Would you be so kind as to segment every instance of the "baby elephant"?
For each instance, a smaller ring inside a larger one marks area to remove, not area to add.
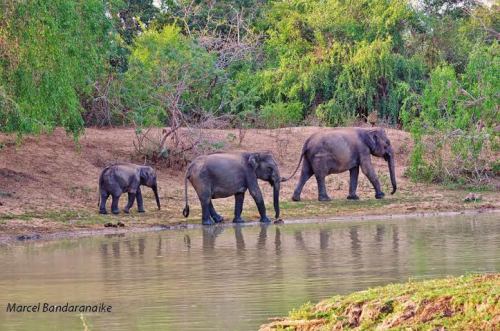
[[[132,207],[135,199],[137,198],[138,212],[144,212],[144,208],[142,194],[140,189],[140,185],[151,187],[154,192],[158,209],[160,209],[160,203],[157,188],[157,180],[155,171],[150,166],[143,166],[127,163],[122,163],[109,166],[103,169],[99,178],[100,207],[99,214],[107,214],[106,205],[107,198],[111,195],[112,199],[111,209],[113,214],[119,214],[118,203],[121,193],[128,192],[128,202],[124,210],[125,213],[129,213],[130,208]]]
[[[267,181],[273,187],[275,216],[279,219],[279,192],[281,179],[277,165],[271,153],[218,153],[195,158],[188,167],[185,178],[185,200],[186,204],[182,214],[187,218],[189,214],[189,209],[187,193],[187,181],[190,181],[197,193],[202,207],[202,225],[208,225],[224,220],[215,210],[211,200],[235,195],[235,216],[233,222],[238,223],[245,222],[241,217],[245,193],[248,189],[258,208],[261,222],[271,222],[267,216],[262,194],[259,187],[257,179]]]

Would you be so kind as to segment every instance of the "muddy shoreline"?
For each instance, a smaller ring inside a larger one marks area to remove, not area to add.
[[[117,228],[112,227],[77,229],[65,231],[59,231],[42,233],[35,231],[21,231],[17,234],[0,234],[0,246],[7,245],[70,239],[76,239],[86,237],[109,236],[120,236],[132,233],[145,233],[163,231],[202,228],[204,225],[184,222],[177,222],[179,223],[166,225],[136,226]],[[345,216],[329,217],[323,216],[311,218],[294,218],[281,222],[270,223],[269,225],[285,226],[288,224],[312,224],[336,222],[368,221],[385,220],[403,220],[418,217],[428,218],[433,217],[443,217],[462,216],[486,214],[500,214],[500,209],[483,209],[479,210],[471,210],[440,212],[418,212],[403,214],[375,215],[365,215]],[[228,228],[238,226],[248,227],[260,225],[259,221],[253,221],[237,225],[230,222],[224,222],[215,226]]]

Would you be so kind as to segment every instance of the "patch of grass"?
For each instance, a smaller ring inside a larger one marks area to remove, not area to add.
[[[105,218],[101,215],[93,213],[87,211],[75,210],[54,210],[50,211],[36,212],[37,211],[22,213],[24,214],[6,214],[0,215],[0,220],[8,221],[9,220],[16,220],[29,221],[35,219],[41,219],[48,220],[65,223],[72,221],[74,221],[76,225],[79,222],[84,222],[87,224],[95,224],[104,222]]]
[[[301,201],[297,202],[289,201],[284,201],[279,204],[282,211],[287,217],[322,216],[328,215],[333,216],[341,213],[362,211],[369,215],[371,210],[372,211],[393,205],[399,205],[405,203],[417,203],[422,201],[422,198],[409,196],[411,197],[395,197],[377,200],[373,198],[364,199],[355,201],[343,199],[334,199],[328,202],[310,201]]]
[[[350,330],[395,329],[430,330],[442,327],[448,330],[494,330],[500,322],[500,273],[485,275],[473,275],[426,281],[410,281],[406,283],[374,288],[344,296],[334,296],[315,305],[307,303],[298,309],[291,311],[287,318],[263,326],[260,330],[301,330],[306,328],[312,320],[316,321],[315,327],[327,330],[334,329]]]

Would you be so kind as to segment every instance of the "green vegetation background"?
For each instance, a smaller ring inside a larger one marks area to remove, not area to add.
[[[336,126],[351,124],[376,110],[380,121],[411,131],[415,144],[408,173],[416,179],[465,183],[480,183],[499,173],[500,164],[484,151],[498,153],[499,109],[499,6],[470,0],[357,0],[253,0],[223,1],[81,0],[26,1],[4,0],[0,3],[0,131],[22,133],[48,132],[60,125],[77,138],[86,126],[131,125],[137,127],[170,125],[168,107],[175,107],[196,122],[205,114],[234,116],[247,126],[275,127],[306,124]]]

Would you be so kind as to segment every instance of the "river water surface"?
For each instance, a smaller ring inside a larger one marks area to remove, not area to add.
[[[282,315],[308,301],[314,302],[335,294],[343,294],[393,282],[403,282],[409,279],[425,279],[475,272],[500,272],[500,224],[497,213],[488,215],[434,218],[416,218],[382,221],[344,221],[314,224],[295,224],[236,227],[213,227],[184,230],[30,243],[0,247],[0,330],[84,330],[84,323],[92,330],[255,330],[270,317]],[[112,306],[112,313],[93,313],[81,315],[77,313],[6,313],[7,302],[22,304],[48,303],[53,304],[96,304],[103,302]]]

